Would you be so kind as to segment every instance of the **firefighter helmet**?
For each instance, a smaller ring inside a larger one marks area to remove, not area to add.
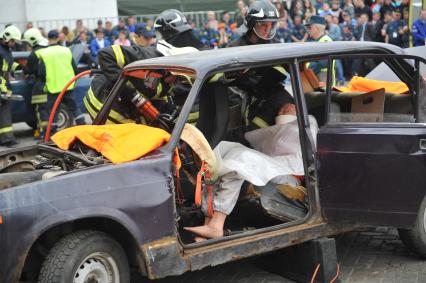
[[[43,37],[39,29],[35,28],[31,28],[24,32],[23,36],[23,40],[28,42],[33,47],[37,45],[45,46],[49,45],[48,44],[47,40]]]
[[[11,40],[20,41],[21,39],[21,32],[16,26],[12,25],[10,25],[4,29],[1,38],[6,42],[7,42]]]
[[[267,0],[258,0],[250,5],[248,12],[245,19],[245,24],[248,31],[252,30],[258,37],[264,40],[270,40],[275,36],[276,32],[276,27],[279,15],[277,10],[271,2]]]
[[[172,38],[179,34],[192,29],[191,25],[189,24],[187,19],[183,13],[177,10],[173,9],[169,9],[162,12],[156,19],[154,23],[154,27],[158,38],[161,38],[167,41]]]

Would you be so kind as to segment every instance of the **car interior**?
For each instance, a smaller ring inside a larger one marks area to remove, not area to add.
[[[412,87],[401,82],[393,71],[388,63],[381,59],[375,58],[369,58],[367,59],[355,59],[359,65],[364,66],[367,70],[373,72],[373,68],[377,66],[386,70],[386,74],[381,78],[370,78],[368,74],[363,76],[355,74],[347,78],[344,86],[331,85],[330,94],[330,106],[328,114],[328,124],[349,123],[415,123],[414,112],[414,102],[412,94]],[[322,84],[312,73],[310,69],[306,69],[301,72],[302,83],[307,103],[309,113],[315,116],[320,126],[326,125],[326,120],[325,105],[327,100],[326,87],[318,87]]]
[[[234,82],[239,78],[251,78],[256,86],[256,68],[231,71],[212,75],[203,85],[191,111],[199,113],[198,121],[194,123],[200,134],[208,142],[211,152],[222,141],[228,141],[239,142],[249,147],[249,143],[243,139],[244,129],[248,119],[247,114],[248,108],[252,102],[248,93],[237,86]],[[243,235],[244,233],[295,221],[300,221],[306,217],[309,208],[307,194],[302,177],[302,186],[297,187],[297,192],[290,187],[269,183],[264,186],[255,186],[247,181],[243,183],[236,206],[228,217],[224,229],[227,235]],[[178,227],[181,240],[183,244],[193,244],[195,235],[182,228],[201,225],[205,219],[199,205],[197,205],[195,195],[197,184],[197,178],[202,166],[202,161],[195,150],[182,138],[178,145],[182,167],[179,174],[179,178],[175,178],[176,196],[176,205],[178,216]],[[163,70],[156,72],[150,72],[139,70],[128,73],[133,85],[138,85],[137,80],[150,76],[171,81],[169,77],[173,76],[173,91],[175,95],[171,98],[179,113],[184,104],[196,75],[186,72],[171,70]],[[291,85],[278,82],[291,93]],[[153,126],[163,127],[161,123],[146,121]],[[154,105],[158,107],[164,102],[152,100]],[[202,185],[205,190],[208,183],[203,181]],[[170,127],[167,131],[172,132]],[[289,68],[284,66],[284,70]],[[174,119],[178,115],[173,115]]]
[[[308,68],[309,62],[301,62],[299,67],[300,71],[300,77],[309,115],[314,117],[319,126],[353,123],[415,123],[413,91],[412,87],[398,81],[396,74],[392,70],[392,66],[387,64],[392,60],[383,60],[376,58],[359,60],[358,64],[365,65],[364,75],[354,75],[346,79],[344,85],[338,86],[333,82],[328,83],[327,76],[316,75]],[[309,211],[309,201],[306,190],[300,191],[295,191],[291,188],[285,191],[277,184],[271,182],[264,186],[258,187],[246,181],[243,185],[236,206],[226,220],[225,229],[229,231],[228,235],[242,234],[279,225],[279,227],[293,225],[303,222]],[[203,127],[203,121],[199,121],[197,125],[213,148],[221,141],[226,140],[235,141],[235,134],[247,123],[246,108],[249,103],[249,94],[236,86],[232,84],[232,78],[248,70],[238,70],[223,74],[226,83],[211,93],[205,91],[200,94],[200,120],[203,116],[202,110],[207,111],[209,117],[213,120],[212,127]],[[185,195],[185,202],[177,205],[179,216],[179,230],[183,244],[191,244],[194,240],[194,235],[186,231],[181,227],[202,225],[203,215],[198,207],[194,204],[193,193],[195,189],[195,179],[199,166],[196,159],[184,159],[182,177],[180,181]],[[390,82],[382,82],[388,79],[369,79],[368,74],[375,66],[384,65],[388,68],[387,75]],[[287,77],[283,84],[287,91],[292,92],[289,68],[284,66],[287,72]],[[330,105],[327,112],[327,87],[330,87]],[[208,110],[202,105],[206,95],[208,99]],[[224,107],[224,100],[228,101],[225,106],[228,111],[218,110]],[[302,180],[302,189],[306,185]],[[222,125],[227,120],[226,126]]]
[[[414,102],[411,89],[413,87],[397,81],[397,77],[392,70],[391,60],[376,58],[355,59],[358,65],[364,67],[363,74],[355,74],[345,79],[345,85],[335,85],[334,73],[330,77],[334,80],[329,82],[327,71],[315,75],[309,67],[309,61],[301,61],[299,65],[300,77],[309,115],[314,117],[319,126],[352,123],[414,123]],[[199,112],[199,118],[195,125],[209,144],[212,151],[222,141],[239,142],[250,148],[250,144],[242,138],[248,121],[248,109],[253,100],[249,93],[241,88],[235,82],[239,78],[250,79],[252,84],[256,85],[256,68],[239,69],[213,75],[205,81],[191,111]],[[264,186],[256,186],[246,181],[242,185],[236,206],[226,220],[225,227],[226,235],[239,235],[279,225],[291,225],[303,222],[309,211],[309,201],[303,178],[301,185],[297,190],[270,182]],[[182,228],[203,225],[204,216],[195,199],[197,179],[203,162],[189,144],[181,140],[179,144],[179,149],[182,166],[179,179],[175,179],[175,187],[179,189],[176,200],[177,211],[179,216],[178,226],[182,244],[193,244],[195,235]],[[148,74],[162,79],[174,76],[173,88],[178,90],[172,99],[176,106],[177,112],[173,118],[177,117],[195,78],[195,74],[187,71],[162,70],[156,73],[152,72]],[[388,79],[369,78],[368,73],[381,64],[389,69],[387,73],[390,82],[382,83]],[[289,66],[282,64],[285,77],[280,83],[288,92],[292,94],[291,75]],[[133,79],[146,78],[147,73],[142,70],[129,74]],[[327,91],[330,96],[330,105],[327,109]],[[259,69],[277,67],[272,65],[259,67]],[[202,183],[203,189],[207,187],[208,183]],[[211,83],[219,78],[219,83]]]

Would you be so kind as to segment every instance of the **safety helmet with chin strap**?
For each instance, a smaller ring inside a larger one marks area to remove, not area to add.
[[[167,41],[172,38],[179,34],[192,29],[191,25],[189,24],[187,19],[183,13],[177,10],[173,9],[169,9],[162,12],[156,19],[154,23],[154,27],[157,35],[157,38],[161,39],[161,38]]]
[[[267,0],[258,0],[251,4],[248,10],[247,14],[245,18],[245,24],[248,31],[252,31],[260,38],[264,40],[270,40],[275,36],[276,32],[276,27],[279,15],[277,10],[271,2]],[[268,35],[263,36],[258,33],[256,29],[256,24],[263,22],[271,22],[272,26],[270,31]]]
[[[3,39],[3,41],[8,42],[11,40],[13,40],[19,42],[21,39],[21,31],[15,26],[14,25],[10,25],[4,29],[1,35],[1,39]]]
[[[31,28],[24,32],[23,36],[23,40],[28,42],[33,47],[37,45],[46,46],[48,45],[48,43],[47,39],[44,38],[39,29],[35,28]]]

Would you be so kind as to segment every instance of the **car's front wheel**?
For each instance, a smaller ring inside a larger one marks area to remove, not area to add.
[[[411,229],[399,229],[399,234],[401,239],[405,246],[415,253],[425,258],[426,258],[426,195],[421,204],[414,227]]]
[[[88,282],[126,283],[130,282],[130,275],[128,263],[125,253],[120,245],[116,241],[106,234],[98,231],[87,230],[85,231],[78,231],[64,237],[52,248],[42,266],[38,280],[39,283],[62,283],[75,282],[73,283]]]
[[[74,122],[74,117],[72,113],[69,109],[65,107],[61,107],[60,110],[57,115],[57,123],[58,127],[57,130],[59,131],[69,127],[73,126]]]

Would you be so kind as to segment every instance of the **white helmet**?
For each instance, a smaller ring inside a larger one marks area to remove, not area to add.
[[[23,36],[23,40],[28,42],[33,47],[37,45],[46,46],[48,45],[48,41],[43,37],[39,29],[35,28],[31,28],[24,32]]]
[[[21,39],[21,31],[15,26],[11,25],[9,26],[3,30],[1,38],[6,42],[11,41],[9,40],[14,40],[19,42]]]
[[[200,51],[199,50],[192,46],[182,47],[179,48],[174,46],[163,40],[158,40],[157,43],[156,48],[163,56],[167,56],[185,54],[196,52]]]

